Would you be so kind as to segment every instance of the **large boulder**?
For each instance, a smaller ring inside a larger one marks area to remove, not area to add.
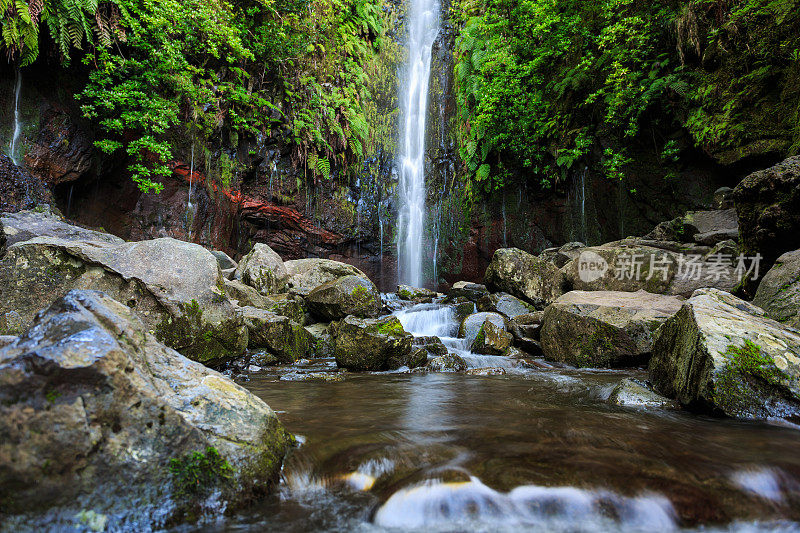
[[[480,299],[477,304],[479,311],[496,312],[501,314],[509,318],[513,318],[517,316],[530,313],[535,310],[532,306],[515,297],[505,293],[489,294]]]
[[[455,282],[447,293],[447,297],[444,303],[455,303],[458,301],[467,301],[476,302],[481,298],[490,293],[485,285],[462,281]]]
[[[186,512],[196,515],[206,503],[231,509],[267,492],[278,477],[284,455],[293,440],[281,426],[275,414],[262,400],[218,373],[188,359],[157,341],[134,311],[97,291],[72,291],[38,315],[30,329],[9,346],[0,350],[0,481],[0,495],[6,528],[10,530],[84,530],[86,517],[93,517],[108,530],[159,530]]]
[[[461,322],[458,333],[458,336],[465,339],[466,346],[470,346],[473,344],[485,322],[489,321],[500,328],[506,330],[506,321],[504,317],[498,313],[486,312],[480,312],[469,315]]]
[[[734,190],[733,197],[739,220],[741,239],[745,253],[752,255],[760,252],[769,264],[785,252],[800,248],[800,156],[793,156],[770,168],[752,173],[739,183]]]
[[[641,290],[659,294],[680,295],[688,298],[697,288],[713,287],[732,292],[753,264],[745,261],[743,270],[737,270],[739,266],[737,259],[719,247],[715,248],[710,247],[668,242],[645,241],[640,239],[630,238],[625,240],[583,249],[579,257],[565,265],[562,269],[573,290],[590,291],[611,291],[634,292]]]
[[[767,316],[791,327],[800,328],[800,249],[792,252],[788,252],[780,256],[774,265],[762,279],[758,287],[753,303],[765,310]]]
[[[69,241],[80,241],[113,244],[119,244],[125,242],[121,239],[109,234],[83,228],[66,222],[62,217],[45,207],[41,209],[22,211],[15,213],[3,213],[0,217],[0,232],[5,238],[7,246],[32,239],[36,237],[54,237]]]
[[[470,350],[475,353],[485,355],[503,355],[511,346],[513,339],[513,335],[505,330],[504,326],[497,326],[491,319],[485,320],[476,337],[470,346]]]
[[[693,211],[686,213],[682,220],[685,238],[689,238],[697,243],[711,246],[726,240],[737,240],[739,234],[738,219],[735,209],[721,209],[723,210],[700,211]]]
[[[268,295],[284,292],[288,278],[288,273],[280,256],[267,245],[262,243],[257,243],[249,253],[242,258],[235,271],[234,278],[253,287],[263,294]]]
[[[377,319],[363,319],[348,315],[339,325],[335,343],[335,358],[339,367],[355,371],[382,371],[396,369],[402,366],[410,366],[413,336],[405,332],[399,320],[394,315]]]
[[[312,314],[325,321],[339,320],[349,315],[361,317],[373,317],[379,315],[381,306],[379,293],[376,287],[367,277],[348,275],[323,284],[310,292],[307,298],[307,303]]]
[[[645,292],[574,291],[564,295],[548,307],[544,314],[541,332],[541,345],[546,359],[577,366],[592,367],[617,367],[634,366],[646,363],[652,350],[654,331],[681,308],[681,301],[673,296],[658,295]]]
[[[356,276],[367,278],[366,274],[354,266],[344,263],[327,259],[310,258],[286,261],[284,264],[288,274],[287,284],[290,292],[306,296],[314,289],[319,286],[346,276]]]
[[[265,310],[253,307],[245,307],[240,309],[245,324],[248,330],[248,347],[252,349],[266,349],[275,356],[280,362],[292,363],[307,356],[313,347],[313,342],[310,334],[303,326],[287,317]]]
[[[137,242],[71,241],[53,237],[39,237],[11,245],[0,262],[0,329],[0,334],[17,334],[30,324],[36,312],[73,289],[91,289],[100,290],[125,303],[153,330],[159,339],[192,359],[209,364],[215,364],[242,354],[247,344],[247,330],[223,291],[223,282],[216,259],[209,251],[198,245],[168,238]]]
[[[515,248],[497,249],[485,273],[485,282],[488,287],[497,291],[503,291],[523,299],[539,307],[543,307],[555,300],[564,293],[565,279],[563,273],[552,263],[523,251]]]
[[[800,333],[766,317],[763,310],[729,294],[715,289],[701,289],[685,302],[677,313],[663,324],[656,333],[649,370],[650,380],[658,392],[694,409],[717,412],[740,417],[778,417],[797,416],[800,412]]]

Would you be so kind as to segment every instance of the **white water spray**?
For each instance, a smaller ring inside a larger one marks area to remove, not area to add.
[[[17,153],[17,145],[21,131],[21,123],[19,113],[19,105],[22,83],[22,79],[21,70],[18,68],[16,72],[15,91],[14,125],[13,132],[9,148],[9,157],[11,158],[15,165],[19,165],[19,161]]]
[[[435,0],[409,0],[408,25],[408,58],[405,83],[401,97],[402,114],[404,121],[400,146],[400,175],[399,188],[401,205],[398,223],[398,274],[400,282],[417,287],[423,285],[422,252],[424,247],[423,232],[425,221],[425,187],[424,164],[426,120],[432,48],[439,26],[439,3]]]

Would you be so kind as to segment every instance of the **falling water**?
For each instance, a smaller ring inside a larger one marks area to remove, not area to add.
[[[188,236],[188,240],[191,241],[191,233],[193,221],[193,206],[192,202],[193,186],[194,153],[195,147],[193,141],[191,148],[190,168],[189,179],[189,191],[187,203],[187,218]]]
[[[503,192],[502,199],[502,210],[503,232],[503,247],[508,249],[507,238],[507,224],[506,205],[506,201],[505,192]]]
[[[432,46],[438,32],[439,22],[439,6],[436,0],[410,0],[410,9],[408,15],[408,59],[404,92],[400,98],[404,120],[400,159],[400,200],[401,206],[398,223],[398,272],[400,281],[415,286],[423,285],[422,263],[423,239],[423,228],[425,221],[425,187],[424,164],[426,117]]]
[[[11,158],[15,165],[19,165],[19,161],[17,155],[17,144],[21,131],[21,123],[19,113],[19,103],[22,84],[22,76],[19,67],[16,72],[15,93],[14,123],[14,127],[9,149],[9,157]]]

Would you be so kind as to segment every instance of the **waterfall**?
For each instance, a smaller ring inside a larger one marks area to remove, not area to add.
[[[19,113],[19,103],[22,84],[22,76],[21,71],[18,67],[16,72],[15,91],[14,125],[11,141],[9,148],[9,156],[15,164],[19,166],[20,162],[17,156],[17,144],[21,131],[21,123]]]
[[[425,187],[424,164],[426,119],[432,48],[439,26],[439,6],[436,0],[409,0],[408,25],[408,55],[405,82],[400,100],[404,120],[400,142],[400,179],[399,183],[400,209],[398,224],[398,274],[400,282],[415,286],[423,286],[422,253],[424,247],[423,232],[425,221]]]
[[[188,241],[191,241],[191,232],[194,219],[193,212],[194,207],[192,202],[193,186],[194,158],[195,143],[193,139],[191,150],[190,166],[189,179],[189,190],[187,202],[187,219],[188,237]]]

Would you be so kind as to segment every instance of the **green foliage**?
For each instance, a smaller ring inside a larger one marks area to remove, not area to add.
[[[169,466],[169,470],[172,475],[176,494],[183,497],[197,497],[206,495],[215,489],[231,482],[233,478],[233,469],[227,460],[221,457],[217,449],[209,446],[204,453],[196,451],[179,458],[171,458]]]
[[[775,144],[776,151],[788,149],[787,136],[792,136],[796,151],[800,140],[800,66],[790,64],[792,55],[800,46],[800,2],[796,0],[656,0],[648,3],[635,0],[456,0],[452,15],[461,30],[457,43],[455,71],[459,146],[468,180],[468,194],[489,193],[522,176],[546,189],[564,180],[577,163],[598,163],[609,179],[623,179],[631,145],[649,145],[674,165],[680,156],[677,144],[663,138],[683,129],[697,146],[724,161],[723,150],[746,146],[752,137],[783,139]]]

